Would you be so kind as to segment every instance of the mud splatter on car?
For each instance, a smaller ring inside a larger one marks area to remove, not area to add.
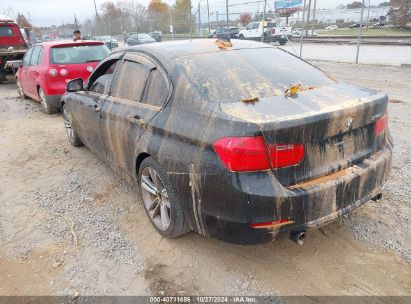
[[[279,49],[260,43],[245,41],[234,41],[231,48],[221,49],[211,40],[196,40],[163,43],[135,47],[113,53],[98,66],[83,90],[81,80],[75,80],[68,85],[74,89],[63,97],[63,113],[70,142],[75,145],[85,144],[129,181],[139,187],[147,214],[155,227],[163,236],[176,237],[192,229],[202,234],[227,241],[245,244],[268,242],[281,233],[289,232],[294,240],[301,243],[307,229],[325,224],[378,196],[391,167],[392,141],[387,125],[387,96],[378,92],[337,82],[313,66]],[[312,89],[300,90],[291,99],[283,94],[289,86],[299,82]],[[106,90],[95,92],[92,84],[100,81],[107,86]],[[258,102],[241,102],[256,97]]]

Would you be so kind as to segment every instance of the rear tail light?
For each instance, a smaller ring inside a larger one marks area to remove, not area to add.
[[[304,145],[300,144],[275,144],[273,145],[269,145],[268,147],[271,163],[272,168],[278,168],[291,166],[300,163],[304,155]]]
[[[386,128],[388,124],[388,114],[386,111],[379,119],[375,121],[374,128],[374,134],[377,136],[382,134]]]
[[[275,34],[276,29],[272,28],[274,29],[271,30],[272,34]]]
[[[60,71],[60,75],[64,77],[67,76],[68,72],[66,69],[61,69]]]
[[[58,75],[58,71],[55,69],[50,69],[49,71],[49,75],[53,77],[56,77]]]
[[[213,143],[213,148],[226,168],[232,171],[251,171],[266,170],[270,168],[270,164],[264,139],[261,135],[257,137],[230,137],[222,138]]]
[[[301,144],[283,144],[267,145],[263,136],[257,136],[255,137],[227,137],[219,139],[213,143],[213,148],[220,160],[227,169],[231,171],[259,171],[297,165],[302,159],[304,155],[304,146]]]

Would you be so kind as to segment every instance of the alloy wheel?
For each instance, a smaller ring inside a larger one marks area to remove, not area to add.
[[[148,166],[143,169],[141,175],[141,189],[143,201],[145,207],[148,215],[155,226],[161,231],[165,231],[169,228],[171,221],[171,208],[170,203],[167,192],[161,179],[158,173],[153,168]]]
[[[72,120],[70,115],[66,109],[64,107],[63,112],[63,114],[64,124],[67,136],[70,142],[72,142],[74,137],[74,133],[72,126]]]

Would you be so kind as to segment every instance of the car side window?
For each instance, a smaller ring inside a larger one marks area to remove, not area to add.
[[[259,23],[253,23],[253,27],[251,28],[255,29],[259,29]]]
[[[112,74],[103,74],[105,75],[101,75],[92,85],[89,90],[89,91],[104,95],[108,95],[112,80],[113,76]]]
[[[114,60],[109,60],[100,66],[96,70],[90,77],[87,86],[88,86],[88,90],[95,93],[108,95],[110,90],[111,82],[114,71],[116,67],[119,62],[119,59],[112,59]],[[102,77],[106,75],[109,76]]]
[[[22,64],[24,68],[25,67],[28,66],[30,62],[31,56],[34,48],[30,48],[26,53],[23,58]]]
[[[112,94],[113,97],[115,97],[126,100],[140,102],[145,88],[148,77],[150,73],[150,68],[143,64],[128,60],[124,60],[121,65],[119,70],[117,74],[118,75]]]
[[[42,51],[42,47],[40,46],[35,46],[32,53],[30,61],[30,66],[35,66],[39,64],[41,60]]]
[[[154,106],[161,107],[168,95],[168,88],[167,81],[165,77],[158,68],[153,68],[150,72],[146,87],[144,91],[144,94],[141,102]]]

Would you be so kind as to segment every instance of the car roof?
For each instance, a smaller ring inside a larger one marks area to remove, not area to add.
[[[61,46],[65,46],[65,45],[69,46],[74,45],[86,45],[84,44],[91,45],[89,44],[98,45],[104,45],[104,43],[100,41],[90,40],[83,40],[75,42],[76,41],[68,40],[59,40],[55,41],[48,41],[37,44],[35,45],[40,45],[48,47]]]
[[[129,52],[138,51],[146,52],[151,54],[159,60],[165,65],[169,61],[173,59],[206,53],[228,51],[233,51],[241,49],[275,48],[274,47],[264,43],[245,40],[231,39],[232,47],[224,49],[220,49],[217,44],[215,39],[194,39],[192,40],[185,40],[171,41],[156,43],[146,44],[128,47],[125,50]]]

